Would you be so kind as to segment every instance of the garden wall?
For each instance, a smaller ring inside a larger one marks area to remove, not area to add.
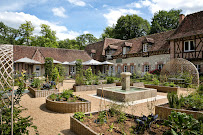
[[[107,87],[112,87],[116,86],[116,83],[112,83],[114,84],[106,84],[92,85],[85,85],[77,86],[73,86],[73,90],[76,92],[83,91],[88,91],[97,90],[98,88]]]
[[[152,88],[157,89],[158,92],[168,92],[166,93],[170,92],[174,92],[178,94],[179,94],[180,88],[176,87],[162,86],[155,85],[151,85],[145,84],[144,87],[147,88]]]
[[[82,100],[86,102],[67,102],[53,101],[48,99],[48,96],[46,99],[46,107],[47,109],[55,112],[64,113],[82,112],[90,112],[91,110],[91,102],[88,101],[84,99],[78,97],[79,100]]]
[[[157,105],[159,106],[155,106],[155,114],[158,114],[160,119],[168,119],[168,117],[171,113],[172,109],[173,110],[177,112],[180,112],[188,114],[192,114],[194,117],[195,118],[197,119],[198,117],[203,116],[203,112],[199,111],[195,111],[182,109],[178,109],[162,106],[164,105]]]
[[[60,91],[58,89],[44,90],[36,90],[30,86],[28,86],[28,89],[32,95],[36,98],[41,97],[45,97],[49,95],[54,93],[58,93]]]

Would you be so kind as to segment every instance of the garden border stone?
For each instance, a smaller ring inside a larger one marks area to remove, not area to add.
[[[197,119],[198,117],[203,116],[203,112],[199,111],[195,111],[183,109],[179,109],[162,106],[166,104],[161,104],[163,105],[159,105],[155,106],[155,114],[158,114],[160,119],[168,119],[168,117],[171,113],[172,109],[173,110],[177,112],[180,112],[188,114],[192,114],[194,117],[195,118]]]
[[[73,87],[74,92],[84,91],[88,91],[97,90],[98,88],[107,87],[112,87],[116,86],[116,83],[111,83],[113,84],[106,84],[92,85],[88,85],[74,86]]]
[[[79,100],[82,100],[86,102],[65,102],[57,101],[53,101],[47,98],[51,95],[48,96],[46,98],[46,107],[47,109],[55,112],[64,113],[82,112],[90,112],[91,110],[91,102],[82,98],[81,98],[77,96]]]
[[[49,95],[54,93],[58,93],[60,91],[57,89],[43,90],[36,90],[30,86],[28,86],[28,89],[32,95],[36,98],[43,97],[45,97]]]
[[[178,94],[179,94],[180,90],[180,88],[179,87],[175,87],[163,86],[153,85],[145,84],[144,87],[147,88],[152,88],[157,89],[158,92],[174,92]]]

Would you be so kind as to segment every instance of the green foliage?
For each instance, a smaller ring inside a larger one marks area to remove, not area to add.
[[[82,122],[82,120],[83,122],[85,117],[86,117],[84,113],[82,112],[76,112],[73,117]]]
[[[167,130],[166,134],[181,135],[198,135],[203,134],[202,130],[199,130],[203,127],[202,122],[198,121],[199,120],[194,119],[192,115],[188,115],[184,113],[172,111],[171,114],[170,116],[169,114],[168,120],[166,120],[164,121],[164,125],[169,127],[172,129],[168,131]]]
[[[171,87],[175,87],[176,85],[175,86],[174,82],[172,82],[168,85]]]
[[[105,38],[114,38],[115,36],[115,26],[114,25],[111,27],[109,26],[104,29],[104,33],[102,33],[101,37],[104,41]]]
[[[30,45],[31,35],[32,35],[34,30],[34,26],[32,25],[31,21],[26,21],[26,23],[25,24],[21,24],[21,26],[19,28],[20,36],[23,38],[19,39],[21,41],[20,44],[24,44],[25,42],[26,45]]]
[[[59,73],[57,68],[55,67],[52,71],[52,81],[56,81],[57,79],[58,76],[59,78]]]
[[[153,79],[153,84],[155,85],[159,85],[159,80],[156,78]]]
[[[92,70],[90,66],[87,70],[86,68],[85,75],[86,79],[88,82],[92,80],[93,75],[92,74]]]
[[[183,106],[188,109],[191,109],[195,111],[202,111],[203,109],[203,95],[198,93],[196,93],[194,94],[188,95],[188,96],[184,98],[184,102]]]
[[[99,77],[96,75],[94,75],[93,78],[93,85],[99,85]]]
[[[199,85],[198,92],[202,94],[203,94],[203,85]]]
[[[169,93],[168,92],[167,97],[169,104],[170,108],[178,108],[179,109],[182,105],[184,101],[184,99],[181,95],[180,99],[177,94],[178,93],[171,92],[173,93]]]
[[[64,76],[65,74],[65,68],[61,65],[63,64],[57,64],[53,67],[56,67],[60,76]]]
[[[114,77],[107,77],[107,84],[111,84],[114,83]]]
[[[84,50],[85,46],[89,44],[94,43],[98,41],[98,39],[91,34],[84,34],[79,36],[76,38],[77,44],[78,42],[79,48],[77,49],[81,50]]]
[[[169,30],[176,29],[179,23],[179,15],[182,10],[177,10],[171,9],[170,11],[166,11],[162,10],[155,13],[152,19],[151,25],[151,29],[150,34],[162,32]]]
[[[134,14],[132,15],[121,16],[117,21],[114,31],[115,35],[114,38],[128,40],[126,39],[130,39],[143,36],[143,35],[147,35],[149,33],[150,27],[150,26],[147,20],[145,20],[141,17],[138,16]]]
[[[125,122],[127,118],[125,113],[124,112],[120,112],[117,118],[117,121],[118,123]]]
[[[61,93],[61,97],[66,99],[67,102],[69,98],[73,95],[73,91],[71,90],[65,90]]]
[[[103,124],[107,122],[107,115],[108,115],[106,111],[102,111],[98,113],[100,114],[99,115],[97,121],[98,122],[101,124]]]
[[[57,99],[57,94],[54,93],[50,95],[50,99],[54,101]]]
[[[185,80],[183,81],[187,84],[191,84],[192,82],[193,77],[192,76],[189,72],[184,72],[181,77],[181,78]]]
[[[53,79],[52,78],[53,62],[53,58],[51,58],[47,57],[46,59],[45,57],[45,79],[48,75],[49,80]]]
[[[37,88],[39,90],[41,86],[41,80],[38,78],[34,78],[34,79],[31,85],[33,88]]]
[[[153,74],[151,74],[147,72],[146,74],[145,72],[144,79],[148,81],[152,81],[153,77]]]
[[[72,49],[79,49],[79,45],[77,41],[74,39],[64,39],[66,40],[62,40],[58,41],[59,46],[57,47],[59,48]]]
[[[109,127],[108,131],[111,132],[112,132],[115,127],[114,128],[114,123],[110,124],[112,125],[109,125]]]
[[[164,81],[163,86],[169,86],[169,82],[165,82]]]

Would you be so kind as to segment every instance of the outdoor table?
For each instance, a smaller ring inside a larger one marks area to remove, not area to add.
[[[179,78],[168,78],[168,80],[172,81],[176,84],[181,84],[185,83],[185,79]]]

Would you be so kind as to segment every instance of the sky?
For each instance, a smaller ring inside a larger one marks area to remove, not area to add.
[[[95,37],[99,38],[103,31],[107,26],[111,26],[116,23],[117,20],[120,16],[128,14],[136,14],[144,19],[147,19],[150,23],[153,14],[160,10],[169,10],[173,8],[176,9],[182,9],[182,13],[186,15],[203,10],[203,0],[0,0],[0,20],[6,25],[17,29],[22,24],[26,21],[31,21],[35,28],[34,35],[39,35],[40,29],[41,31],[40,24],[46,24],[50,26],[52,30],[56,31],[56,35],[59,40],[63,40],[67,38],[72,39],[80,35],[89,33],[94,35]]]

